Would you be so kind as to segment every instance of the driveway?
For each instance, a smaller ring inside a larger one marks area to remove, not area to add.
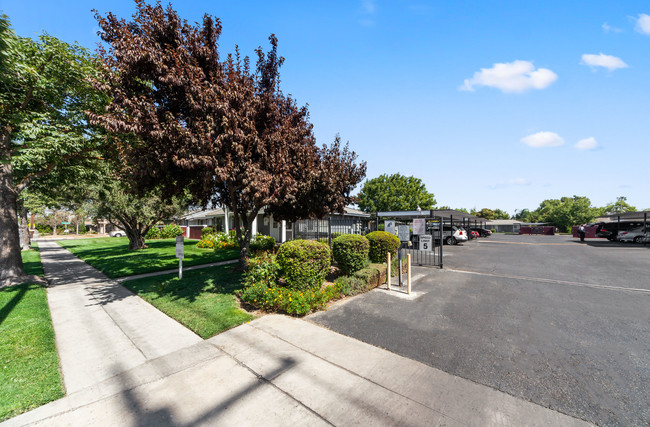
[[[341,302],[328,311],[311,315],[308,319],[338,332],[361,340],[450,373],[581,419],[601,425],[647,425],[650,419],[650,302],[650,248],[634,245],[611,244],[603,241],[590,241],[584,244],[565,236],[495,236],[455,247],[445,247],[445,269],[414,268],[414,277],[421,277],[413,287],[417,297],[408,299],[397,293],[378,289],[367,294]]]

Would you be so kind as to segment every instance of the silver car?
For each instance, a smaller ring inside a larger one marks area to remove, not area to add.
[[[624,242],[629,242],[642,243],[644,239],[644,235],[650,232],[650,226],[645,227],[645,231],[643,227],[639,227],[624,231],[619,232],[617,236],[617,240]]]

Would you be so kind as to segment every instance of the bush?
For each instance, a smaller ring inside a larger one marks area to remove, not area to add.
[[[260,235],[256,235],[251,242],[250,249],[253,251],[268,251],[272,250],[275,246],[276,241],[273,237],[269,236]]]
[[[386,262],[387,254],[395,255],[400,245],[399,238],[393,234],[383,231],[376,231],[370,233],[366,236],[369,241],[369,257],[372,262],[378,263],[382,263]]]
[[[148,240],[155,239],[160,239],[161,237],[161,229],[158,227],[153,226],[149,230],[145,235],[145,239],[150,239]]]
[[[179,236],[183,234],[181,227],[175,224],[166,224],[161,230],[160,228],[161,238],[164,238],[162,239],[173,238]]]
[[[493,233],[496,233],[496,229],[492,228],[494,229],[491,229],[492,234]]]
[[[201,231],[201,238],[203,239],[207,236],[216,234],[214,228],[210,227],[204,227]]]
[[[36,224],[35,227],[37,231],[38,229],[39,234],[52,234],[53,231],[51,226],[47,224]]]
[[[250,286],[260,282],[270,286],[276,285],[281,270],[280,265],[277,263],[276,256],[268,253],[264,253],[248,259],[248,269],[243,278],[245,286]]]
[[[272,285],[270,286],[261,282],[257,282],[246,287],[240,294],[241,299],[257,308],[267,311],[280,311],[292,315],[297,315],[302,316],[313,310],[323,309],[329,301],[340,295],[340,289],[338,285],[328,286],[322,289],[303,290],[296,290]]]
[[[341,235],[332,241],[332,247],[333,257],[343,274],[348,275],[361,269],[365,266],[368,260],[369,247],[370,245],[368,239],[363,236],[350,234],[352,235]]]
[[[359,293],[364,292],[367,288],[367,283],[363,280],[357,277],[351,276],[343,276],[336,279],[335,283],[340,289],[341,293],[347,296],[355,295]]]
[[[198,248],[209,249],[213,249],[215,248],[215,244],[214,240],[209,238],[199,240],[196,246]]]
[[[294,240],[282,244],[278,250],[277,261],[282,268],[283,276],[289,287],[298,290],[306,290],[320,287],[329,271],[331,263],[331,252],[328,246],[318,242],[306,240]]]

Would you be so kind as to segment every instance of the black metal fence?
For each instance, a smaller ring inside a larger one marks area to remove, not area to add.
[[[332,239],[344,234],[355,234],[364,235],[369,232],[369,219],[358,217],[348,217],[330,216],[324,219],[317,219],[313,220],[309,219],[303,220],[299,220],[294,223],[294,239],[300,239],[326,241],[330,244]]]

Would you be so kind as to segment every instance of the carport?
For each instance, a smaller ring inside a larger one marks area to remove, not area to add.
[[[618,213],[606,216],[612,221],[617,223],[617,232],[620,231],[620,226],[621,222],[631,222],[636,221],[643,222],[644,229],[646,229],[648,222],[648,214],[650,214],[650,209],[645,211],[631,212]],[[644,239],[644,247],[647,243]]]
[[[444,226],[450,226],[454,225],[466,228],[475,227],[473,228],[485,227],[486,219],[460,211],[448,209],[450,210],[430,210],[396,211],[376,212],[374,215],[375,218],[373,230],[377,230],[381,221],[391,220],[395,220],[396,224],[407,225],[411,225],[412,221],[416,219],[425,219],[427,223],[439,224],[438,226],[428,227],[425,234],[431,235],[434,243],[433,249],[430,254],[423,254],[419,247],[419,235],[411,236],[417,239],[413,242],[418,244],[418,249],[407,249],[415,258],[417,265],[443,266],[443,255],[442,251]],[[439,237],[436,232],[436,228],[440,233]],[[434,244],[438,240],[438,245]]]

